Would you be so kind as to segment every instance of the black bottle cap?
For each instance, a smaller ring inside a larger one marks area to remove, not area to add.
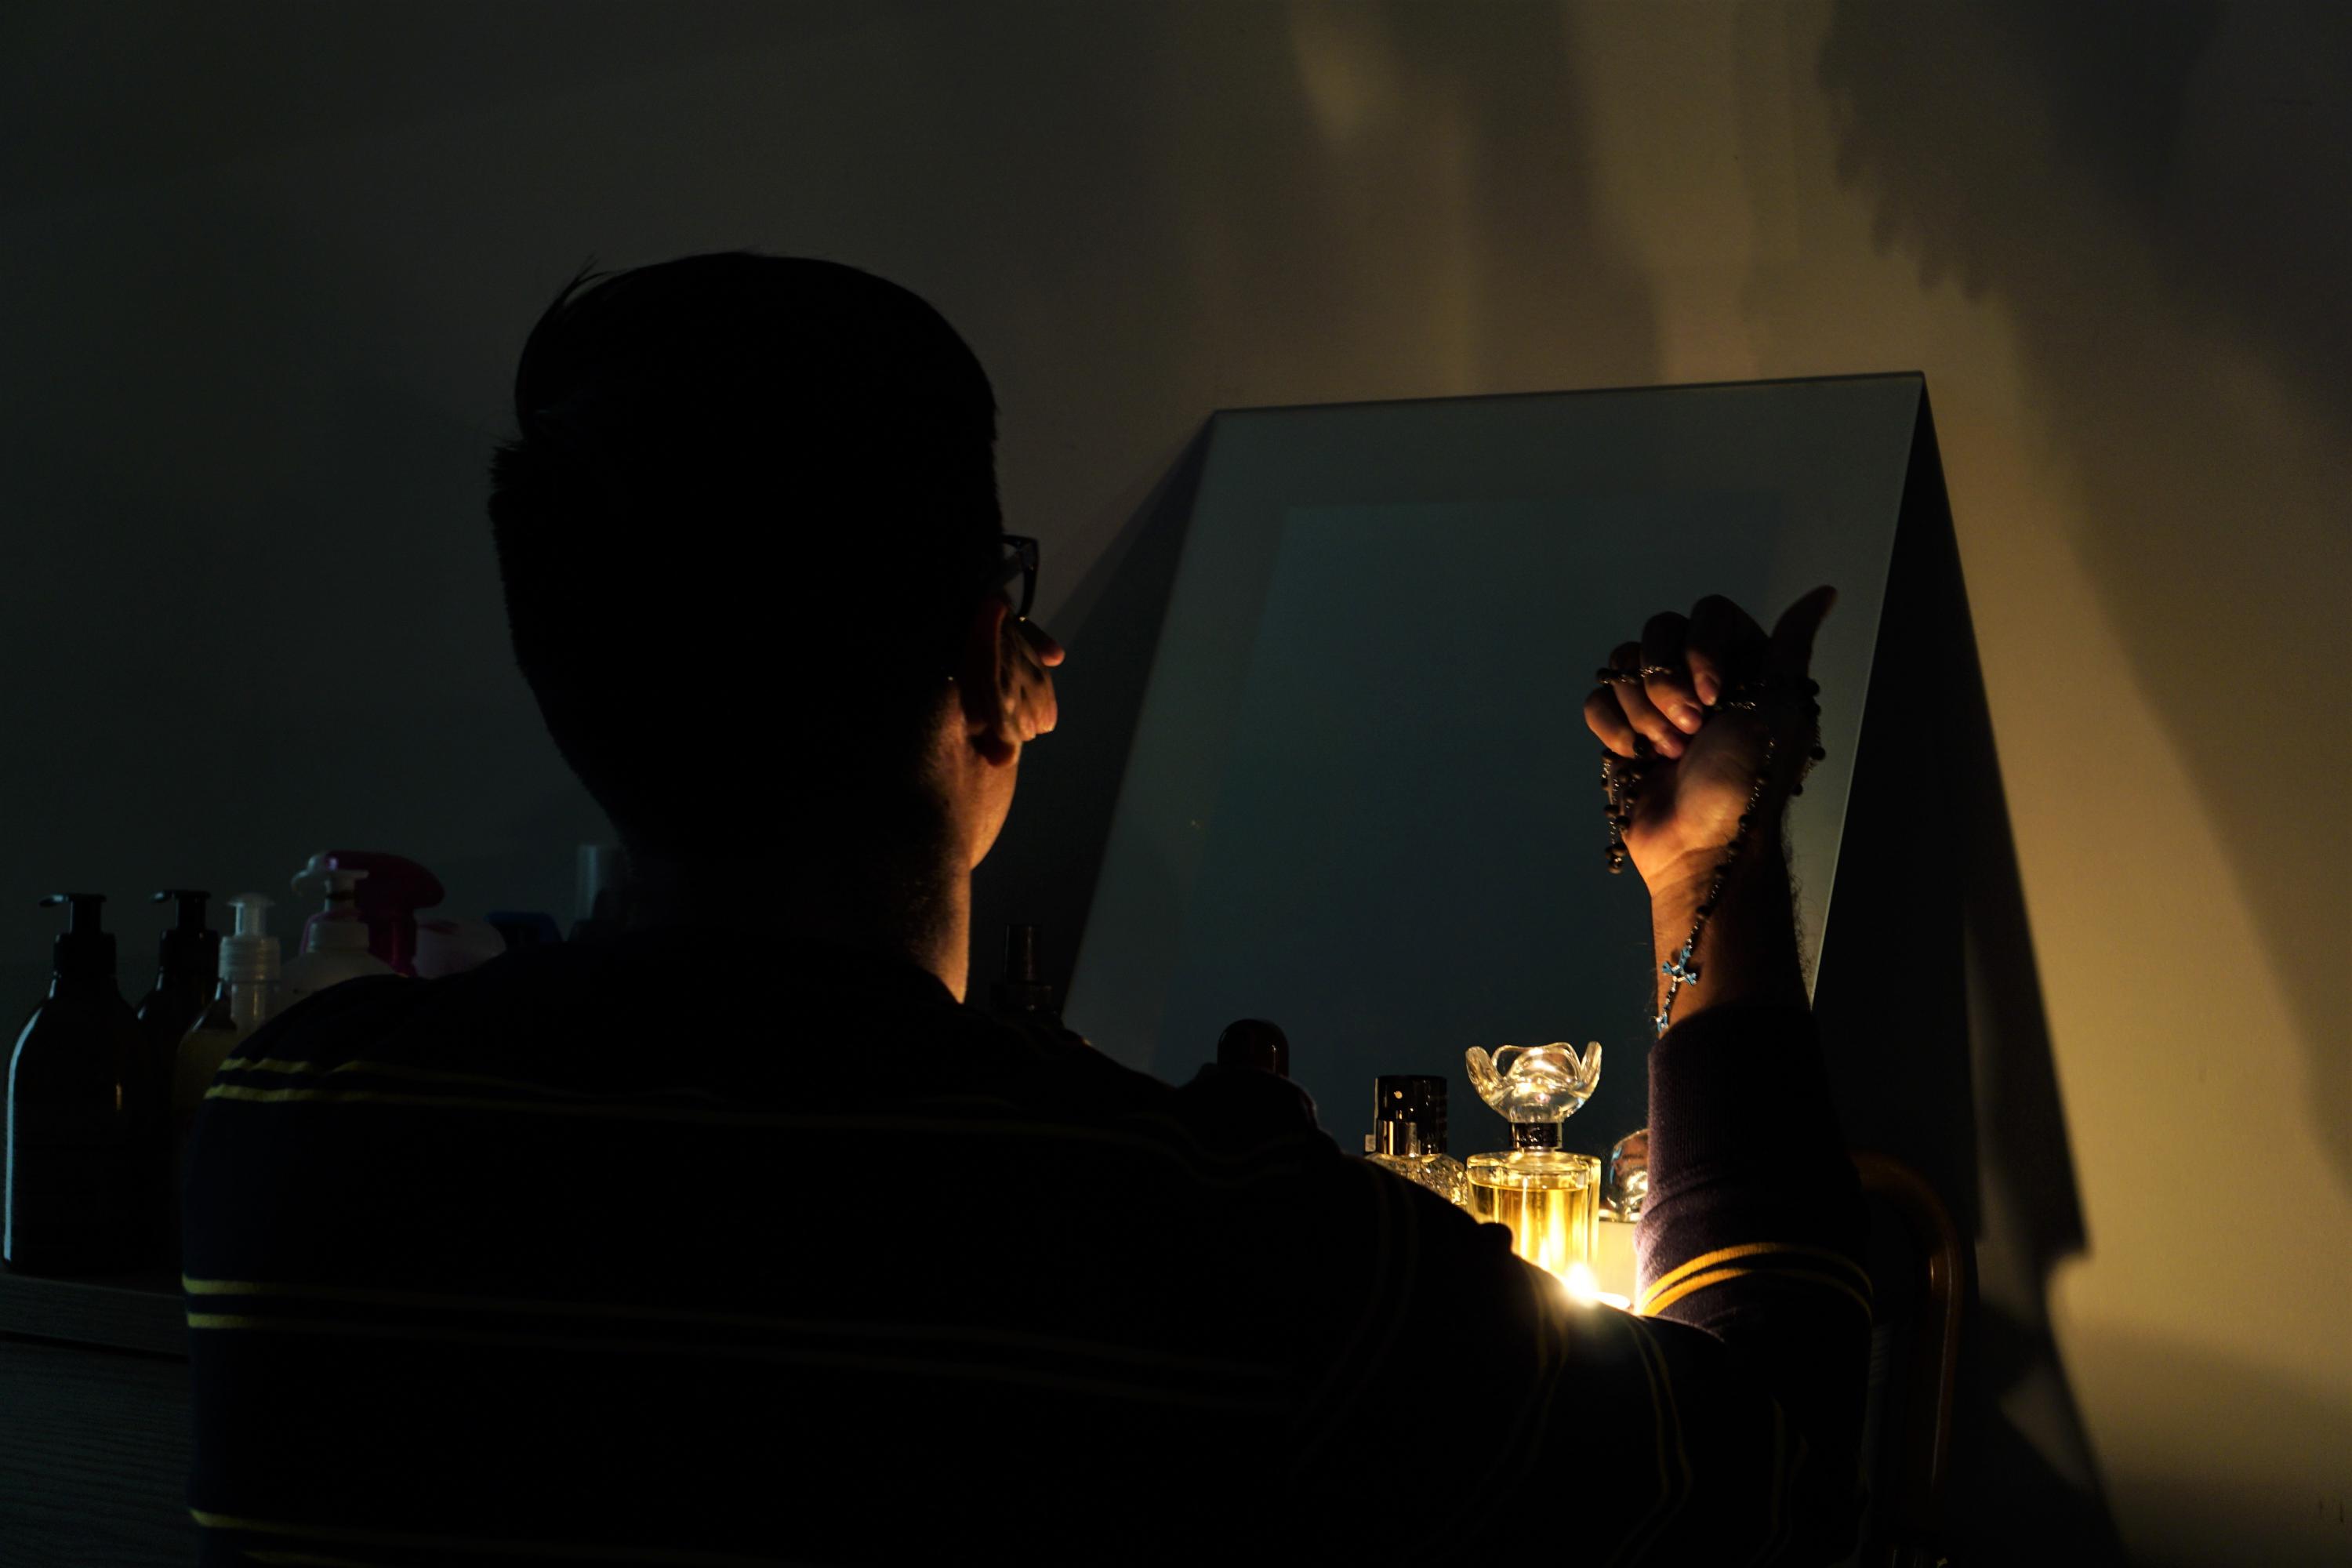
[[[53,963],[57,973],[73,978],[114,977],[116,951],[114,936],[100,930],[100,910],[106,895],[91,893],[63,893],[47,896],[40,900],[42,907],[66,906],[68,910],[68,929],[55,940]]]
[[[1286,1034],[1276,1025],[1265,1019],[1244,1018],[1230,1024],[1221,1035],[1217,1044],[1216,1061],[1219,1066],[1246,1068],[1288,1077],[1289,1049]]]
[[[167,889],[156,891],[152,897],[152,903],[176,900],[177,905],[173,931],[204,933],[206,906],[211,895],[206,889]]]
[[[167,973],[184,972],[208,979],[216,972],[221,933],[205,927],[205,917],[210,893],[202,889],[169,889],[153,893],[151,902],[177,901],[173,923],[164,930],[159,944],[159,968]]]
[[[1448,1079],[1441,1075],[1384,1075],[1374,1079],[1374,1120],[1376,1142],[1383,1152],[1397,1152],[1387,1147],[1393,1140],[1381,1135],[1384,1129],[1411,1127],[1421,1152],[1440,1152],[1445,1149]]]

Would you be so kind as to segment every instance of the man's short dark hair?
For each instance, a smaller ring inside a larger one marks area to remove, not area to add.
[[[514,384],[518,435],[494,456],[489,510],[516,657],[562,753],[632,843],[675,853],[701,847],[698,837],[740,834],[745,809],[775,805],[780,779],[861,800],[910,779],[970,610],[999,551],[992,392],[979,361],[936,310],[900,286],[836,263],[736,252],[695,256],[607,276],[583,275],[562,291],[529,335]]]

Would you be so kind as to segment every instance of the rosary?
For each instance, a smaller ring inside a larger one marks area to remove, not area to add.
[[[1701,971],[1692,959],[1728,877],[1748,839],[1755,814],[1772,776],[1780,744],[1768,721],[1762,757],[1733,836],[1713,872],[1708,889],[1696,909],[1694,927],[1677,954],[1659,966],[1665,982],[1659,1010],[1653,1020],[1657,1037],[1663,1037],[1670,1027],[1673,1006],[1680,987],[1698,982]],[[1628,857],[1624,838],[1652,748],[1646,738],[1635,738],[1636,758],[1629,763],[1604,750],[1601,771],[1609,836],[1606,868],[1612,874],[1620,874]],[[1731,710],[1759,713],[1780,696],[1781,687],[1769,678],[1725,691],[1709,712]],[[1802,795],[1804,774],[1827,753],[1821,744],[1819,684],[1807,679],[1795,688],[1806,708],[1812,732],[1809,750],[1790,793]],[[1637,684],[1653,676],[1677,673],[1663,667],[1644,666],[1638,673],[1609,667],[1595,672],[1602,683]]]

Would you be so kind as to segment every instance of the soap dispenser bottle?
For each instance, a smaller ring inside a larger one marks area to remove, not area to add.
[[[396,973],[393,966],[371,953],[371,927],[359,908],[359,884],[371,875],[364,869],[330,866],[326,855],[316,855],[292,880],[294,891],[322,890],[325,907],[310,917],[304,929],[300,953],[284,966],[282,1007],[289,1007],[310,994],[352,977]]]
[[[0,1256],[12,1269],[42,1274],[105,1272],[138,1267],[142,1237],[136,1226],[142,1166],[137,1132],[154,1122],[138,1022],[117,985],[115,939],[100,929],[102,894],[55,894],[41,902],[68,907],[68,930],[56,940],[50,988],[15,1043],[7,1077],[4,1193],[0,1191]]]
[[[136,1012],[161,1081],[168,1092],[173,1062],[179,1041],[202,1015],[215,985],[221,936],[205,924],[210,893],[200,889],[162,889],[152,896],[154,902],[175,901],[174,922],[164,931],[160,941],[157,976]]]
[[[188,1138],[213,1078],[239,1044],[281,1009],[279,941],[267,931],[267,914],[272,901],[260,893],[246,893],[227,900],[235,917],[235,929],[221,942],[216,993],[201,1017],[181,1041],[176,1058],[171,1110],[174,1213],[184,1175]]]
[[[1471,1205],[1466,1167],[1446,1152],[1447,1079],[1438,1075],[1386,1075],[1374,1079],[1374,1131],[1366,1136],[1366,1159],[1433,1191],[1459,1207]]]
[[[1508,1150],[1472,1155],[1466,1163],[1472,1214],[1478,1219],[1508,1227],[1516,1255],[1558,1276],[1574,1295],[1591,1300],[1598,1287],[1591,1266],[1596,1246],[1601,1173],[1598,1159],[1561,1149],[1561,1122],[1587,1101],[1597,1086],[1602,1049],[1596,1041],[1581,1055],[1565,1043],[1531,1047],[1507,1046],[1490,1055],[1481,1047],[1466,1053],[1467,1074],[1481,1098],[1511,1123],[1512,1145]]]
[[[216,984],[221,935],[205,923],[210,893],[202,889],[169,889],[155,892],[152,901],[175,903],[173,923],[162,933],[155,982],[138,1005],[137,1016],[142,1034],[143,1073],[148,1088],[148,1116],[134,1132],[146,1170],[138,1203],[139,1221],[152,1239],[144,1249],[152,1257],[168,1257],[173,1246],[171,1110],[177,1052],[181,1040],[203,1015]]]

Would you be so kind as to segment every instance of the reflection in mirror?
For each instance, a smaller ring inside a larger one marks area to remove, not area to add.
[[[1808,954],[1823,942],[1874,638],[1921,385],[1913,375],[1248,411],[1218,416],[1079,957],[1067,1016],[1105,1051],[1180,1082],[1210,1058],[1223,1026],[1242,1016],[1276,1020],[1291,1041],[1291,1071],[1345,1148],[1368,1126],[1375,1074],[1461,1074],[1466,1048],[1601,1041],[1608,1071],[1564,1131],[1563,1148],[1598,1155],[1644,1122],[1651,990],[1646,900],[1637,878],[1606,876],[1600,753],[1579,712],[1595,668],[1654,613],[1724,593],[1765,624],[1817,583],[1841,590],[1815,653],[1827,754],[1792,810],[1789,837]],[[1499,1143],[1503,1130],[1457,1082],[1456,1148]]]

